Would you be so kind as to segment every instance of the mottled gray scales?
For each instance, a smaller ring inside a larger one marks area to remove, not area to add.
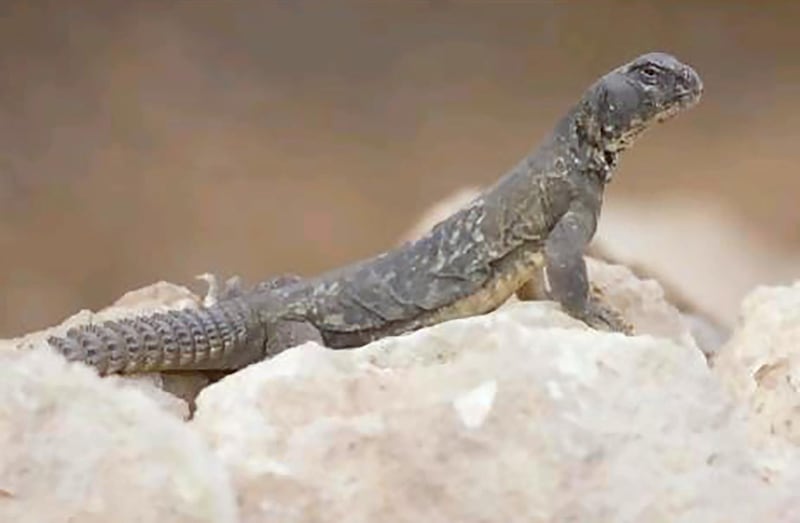
[[[451,319],[484,313],[501,305],[511,294],[555,300],[568,313],[596,328],[629,332],[629,327],[616,311],[591,294],[583,254],[598,224],[605,187],[611,180],[621,154],[647,129],[694,105],[701,97],[702,83],[696,72],[666,53],[649,53],[606,74],[594,83],[556,125],[551,133],[529,154],[472,203],[438,224],[425,237],[369,259],[309,279],[280,275],[245,291],[229,284],[213,306],[198,310],[173,311],[142,318],[71,329],[64,338],[50,338],[51,345],[70,359],[88,362],[102,372],[179,369],[236,369],[307,340],[317,340],[337,349],[355,346],[380,337],[406,332]]]
[[[218,347],[212,347],[210,358],[215,359],[223,358],[231,354],[236,347],[245,343],[247,334],[247,318],[238,306],[239,300],[231,302],[221,302],[216,310],[218,315],[215,319],[221,343]]]
[[[143,348],[142,369],[147,371],[162,367],[163,369],[163,365],[159,365],[162,361],[162,347],[160,338],[151,323],[149,318],[139,318],[135,320],[125,320],[129,325],[140,333],[140,343]]]
[[[248,360],[241,352],[249,346],[248,333],[253,332],[258,336],[264,331],[254,320],[248,325],[248,315],[240,300],[221,303],[217,306],[199,310],[187,309],[113,321],[70,329],[64,337],[51,337],[49,343],[70,360],[90,363],[102,373],[147,371],[152,370],[237,368],[240,360]],[[257,350],[249,361],[257,359],[263,351]],[[229,364],[225,359],[232,355],[236,361]]]
[[[234,343],[234,333],[230,325],[235,325],[237,321],[236,317],[228,314],[223,306],[218,310],[219,314],[215,319],[215,329],[217,333],[215,340],[212,344],[206,357],[211,360],[219,359],[229,352]]]
[[[157,313],[152,318],[152,323],[155,327],[161,339],[163,356],[162,354],[164,368],[171,368],[177,366],[181,361],[181,352],[195,352],[191,335],[181,322],[175,321],[173,315],[165,313]]]
[[[140,368],[140,364],[142,357],[143,349],[139,342],[139,335],[136,329],[128,321],[110,321],[102,324],[102,329],[108,334],[109,338],[114,339],[114,352],[119,352],[116,356],[112,358],[113,364],[109,364],[108,372],[116,372],[121,371],[132,372]]]
[[[473,240],[473,236],[451,223],[428,235],[369,264],[362,265],[359,269],[341,279],[341,290],[319,301],[318,315],[310,318],[316,325],[325,330],[344,331],[369,329],[414,316],[423,312],[432,310],[472,292],[485,282],[488,275],[487,268],[488,258],[485,253],[485,247]],[[449,240],[452,234],[459,234],[462,240],[456,248],[451,247]],[[337,318],[343,315],[343,321],[329,321],[329,317]]]

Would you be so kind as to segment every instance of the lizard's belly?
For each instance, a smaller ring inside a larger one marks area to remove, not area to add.
[[[493,272],[482,287],[468,295],[434,310],[428,311],[406,320],[389,323],[377,328],[360,331],[327,333],[325,340],[327,345],[336,348],[351,347],[361,345],[386,336],[397,335],[450,320],[478,315],[494,310],[501,305],[519,289],[531,280],[537,281],[542,273],[544,265],[544,257],[540,250],[520,248],[492,264]]]
[[[436,311],[432,311],[424,314],[410,324],[411,330],[454,319],[472,316],[492,311],[501,305],[519,289],[530,280],[539,278],[544,265],[543,255],[539,252],[527,252],[521,250],[508,256],[495,264],[495,271],[484,286],[472,294],[445,306]]]

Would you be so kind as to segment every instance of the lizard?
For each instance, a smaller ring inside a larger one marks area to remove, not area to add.
[[[231,372],[311,339],[333,349],[357,347],[386,336],[398,335],[446,321],[490,312],[515,294],[528,299],[548,299],[559,303],[564,311],[597,329],[632,333],[630,325],[589,286],[584,255],[599,220],[605,186],[610,182],[620,156],[644,131],[698,103],[704,86],[696,71],[668,53],[651,52],[614,69],[594,82],[537,147],[470,203],[434,226],[427,234],[371,258],[312,277],[278,276],[248,289],[227,289],[213,304],[79,326],[47,339],[49,345],[69,360],[87,363],[101,374],[193,370]]]

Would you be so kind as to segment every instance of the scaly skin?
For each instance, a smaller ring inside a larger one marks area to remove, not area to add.
[[[630,330],[618,314],[593,296],[589,289],[583,253],[597,226],[605,185],[609,182],[618,157],[645,129],[697,103],[703,90],[701,80],[693,70],[667,54],[650,53],[609,73],[593,84],[541,145],[472,203],[435,226],[426,236],[376,257],[309,279],[275,279],[246,292],[235,293],[214,305],[198,310],[175,311],[128,320],[72,329],[65,337],[49,339],[51,345],[72,360],[85,361],[103,373],[195,369],[234,370],[310,338],[334,348],[347,348],[445,321],[492,311],[520,289],[543,288],[547,298],[558,301],[567,312],[597,328],[624,331]]]

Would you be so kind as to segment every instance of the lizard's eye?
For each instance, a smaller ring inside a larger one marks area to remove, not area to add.
[[[639,70],[640,75],[643,81],[650,84],[655,83],[658,77],[660,72],[658,68],[652,65],[646,65]]]

